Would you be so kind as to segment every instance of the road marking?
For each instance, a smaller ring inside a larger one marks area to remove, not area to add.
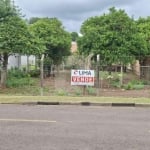
[[[5,122],[3,121],[8,122],[31,122],[44,123],[56,123],[56,121],[46,120],[37,120],[23,119],[0,119],[0,121],[1,121]]]

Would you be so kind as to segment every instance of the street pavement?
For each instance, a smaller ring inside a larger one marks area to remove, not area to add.
[[[4,105],[0,105],[0,150],[150,150],[150,108],[126,107],[107,107],[85,106],[64,106],[62,105],[58,106],[54,106],[26,105],[6,105],[2,104]]]

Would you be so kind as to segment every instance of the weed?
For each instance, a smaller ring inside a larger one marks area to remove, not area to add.
[[[133,88],[133,84],[130,82],[124,85],[123,86],[124,89],[127,90],[132,90]]]
[[[24,78],[28,76],[28,74],[22,70],[21,70],[17,68],[10,68],[12,69],[8,70],[8,79],[15,78]]]
[[[79,88],[75,88],[74,91],[76,96],[80,96],[82,94],[82,90]]]
[[[6,82],[6,86],[9,87],[21,87],[27,85],[32,86],[30,85],[34,85],[35,81],[34,83],[34,80],[30,79],[29,77],[23,78],[13,78],[15,77],[12,78],[7,80]]]
[[[68,94],[65,90],[61,89],[57,89],[59,90],[56,90],[56,95],[61,96],[67,96]]]
[[[144,88],[144,85],[142,84],[137,84],[139,85],[135,85],[132,87],[136,90],[139,90]]]
[[[91,95],[96,95],[96,89],[92,87],[87,87],[87,92]]]
[[[136,90],[145,88],[144,87],[144,85],[142,81],[137,80],[133,80],[124,85],[123,86],[124,89],[129,90],[135,89]]]

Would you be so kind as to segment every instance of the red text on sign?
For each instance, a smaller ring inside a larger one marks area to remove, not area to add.
[[[94,77],[84,77],[72,76],[72,80],[71,78],[72,82],[94,82]]]

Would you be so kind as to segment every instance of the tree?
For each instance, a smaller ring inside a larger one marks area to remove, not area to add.
[[[18,15],[19,12],[18,11],[13,5],[10,0],[0,0],[0,22],[4,21],[6,17],[11,16],[9,15],[13,16],[11,15],[15,16],[13,15]]]
[[[77,32],[73,32],[71,33],[72,41],[77,41],[78,37],[78,33]]]
[[[28,24],[32,24],[38,21],[39,20],[41,19],[38,17],[33,17],[31,18],[30,18],[28,22],[30,23]]]
[[[108,14],[104,14],[101,16],[92,17],[86,20],[81,27],[81,32],[83,36],[79,38],[78,43],[79,48],[79,52],[88,55],[91,54],[89,53],[100,54],[101,59],[101,63],[110,65],[114,63],[125,64],[132,62],[133,60],[137,55],[137,54],[141,53],[146,50],[146,46],[143,39],[140,36],[137,31],[136,25],[135,21],[126,14],[124,10],[116,10],[114,7],[109,9],[109,13]]]
[[[138,29],[139,34],[143,39],[147,47],[147,51],[146,51],[142,53],[140,53],[140,58],[139,56],[140,60],[140,64],[143,65],[149,65],[150,61],[149,58],[150,60],[150,17],[146,17],[148,18],[140,18],[136,21]]]
[[[16,53],[23,54],[36,54],[41,52],[41,49],[44,49],[44,47],[42,43],[30,33],[28,29],[28,25],[26,23],[21,17],[18,10],[16,8],[11,2],[10,0],[0,0],[0,7],[3,9],[0,9],[0,46],[1,66],[1,86],[5,87],[7,76],[7,71],[8,57]]]
[[[37,37],[42,41],[43,41],[46,47],[45,53],[45,57],[49,59],[53,64],[58,65],[62,62],[63,56],[66,56],[70,54],[71,38],[70,33],[69,33],[66,31],[64,29],[61,22],[56,18],[42,18],[37,20],[32,24],[30,26],[30,31]]]

